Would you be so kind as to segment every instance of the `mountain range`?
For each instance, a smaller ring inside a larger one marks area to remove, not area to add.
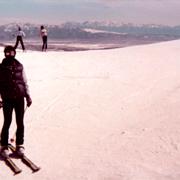
[[[82,23],[74,22],[68,22],[58,25],[45,25],[48,30],[48,37],[53,40],[64,39],[94,39],[101,38],[99,39],[106,38],[116,36],[123,36],[127,35],[136,36],[148,36],[160,38],[161,37],[178,38],[180,37],[180,26],[175,26],[173,27],[161,25],[154,25],[152,24],[148,25],[144,25],[122,24],[118,24],[110,22],[111,23],[103,22],[91,22],[87,21]],[[17,31],[17,27],[21,25],[21,27],[25,33],[27,39],[34,39],[39,38],[39,31],[40,25],[36,24],[25,23],[21,24],[15,23],[10,23],[8,24],[0,25],[0,40],[12,40]],[[100,31],[88,31],[85,29],[89,29],[98,30]]]
[[[105,44],[106,48],[119,47],[123,47],[132,45],[152,43],[157,42],[178,39],[180,38],[180,26],[173,26],[175,27],[161,25],[145,24],[141,25],[127,24],[122,24],[124,23],[119,24],[111,22],[91,22],[87,21],[85,22],[68,22],[57,25],[51,25],[47,24],[43,25],[48,29],[48,41],[55,44],[51,49],[57,48],[57,43],[64,43],[69,45],[71,43],[101,44]],[[41,24],[23,23],[9,23],[0,25],[0,36],[1,46],[5,42],[14,42],[19,25],[26,34],[25,41],[29,41],[40,42],[40,28]],[[70,50],[76,49],[74,50],[79,50],[79,48],[70,46]],[[90,48],[81,47],[80,50],[86,50]],[[34,49],[38,49],[35,46],[38,44],[34,43]],[[32,44],[30,45],[30,49],[33,49]],[[69,48],[65,47],[64,49],[66,50]],[[62,45],[60,49],[63,49]]]

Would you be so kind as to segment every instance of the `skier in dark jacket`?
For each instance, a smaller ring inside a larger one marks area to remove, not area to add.
[[[2,101],[3,112],[4,118],[4,122],[1,133],[1,154],[4,156],[8,156],[9,152],[8,151],[9,128],[12,121],[12,116],[13,108],[15,111],[17,128],[16,135],[16,150],[19,155],[23,155],[24,151],[23,142],[24,144],[24,98],[26,99],[27,107],[31,106],[32,101],[29,92],[27,82],[25,77],[23,65],[17,60],[15,58],[16,52],[14,47],[12,46],[6,46],[4,50],[5,56],[5,57],[0,65],[0,93]]]

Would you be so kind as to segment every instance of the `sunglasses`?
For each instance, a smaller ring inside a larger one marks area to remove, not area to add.
[[[13,51],[8,51],[4,53],[6,54],[4,55],[9,56],[15,56],[15,52]]]

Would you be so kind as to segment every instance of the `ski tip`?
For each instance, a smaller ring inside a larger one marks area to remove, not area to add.
[[[14,171],[14,176],[21,173],[22,171],[23,170],[19,170],[15,172]]]
[[[35,169],[34,168],[33,173],[37,172],[42,168],[39,167]]]

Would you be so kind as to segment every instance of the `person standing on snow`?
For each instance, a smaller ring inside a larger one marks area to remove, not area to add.
[[[18,30],[16,38],[16,42],[14,48],[16,49],[18,47],[19,43],[20,43],[23,50],[24,52],[25,50],[25,45],[24,47],[23,37],[25,37],[25,35],[24,31],[21,31],[23,30],[19,27],[18,26]]]
[[[19,155],[23,155],[24,153],[24,145],[23,147],[24,141],[24,103],[25,105],[24,99],[26,99],[27,107],[29,107],[32,103],[32,101],[29,92],[27,82],[24,71],[23,65],[16,59],[15,60],[16,51],[14,47],[12,46],[6,46],[4,50],[5,57],[0,65],[0,94],[2,101],[2,105],[3,111],[4,121],[1,133],[1,148],[0,152],[3,157],[8,157],[9,154],[8,147],[9,130],[12,120],[12,114],[13,110],[15,111],[17,128],[16,135],[16,151]]]
[[[47,30],[43,27],[45,26],[41,26],[40,29],[40,34],[42,38],[43,43],[42,47],[42,51],[46,51],[47,49]]]

